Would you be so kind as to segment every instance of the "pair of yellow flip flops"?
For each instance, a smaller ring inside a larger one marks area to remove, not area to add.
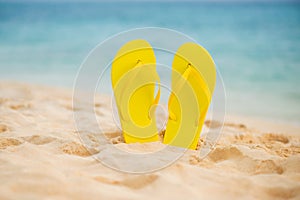
[[[128,42],[119,49],[112,64],[111,76],[114,93],[124,137],[126,143],[142,142],[153,142],[159,140],[155,116],[155,106],[158,102],[160,97],[160,85],[156,95],[155,92],[156,82],[159,86],[160,80],[156,70],[156,60],[154,52],[151,46],[147,41],[139,39]],[[194,43],[184,43],[178,50],[175,55],[172,66],[172,92],[170,96],[168,106],[169,116],[163,141],[166,144],[185,148],[196,149],[204,121],[213,93],[216,81],[216,74],[215,65],[209,53],[202,47]]]

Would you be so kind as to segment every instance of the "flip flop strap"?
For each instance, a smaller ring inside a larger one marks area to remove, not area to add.
[[[184,84],[185,84],[188,79],[190,75],[194,75],[197,80],[200,84],[199,85],[204,92],[206,98],[209,103],[211,99],[211,93],[208,87],[208,86],[199,72],[190,64],[189,63],[186,69],[182,75],[182,77],[175,87],[179,88],[178,89],[178,92],[182,89]],[[177,119],[176,115],[174,114],[170,108],[170,106],[174,100],[175,96],[172,92],[168,103],[169,111],[169,118],[172,120],[176,121]],[[198,124],[200,123],[202,117],[201,115]],[[207,110],[207,109],[208,108],[204,109]]]
[[[140,60],[138,60],[134,67],[135,68],[137,68],[137,72],[136,70],[135,72],[127,83],[123,85],[122,90],[121,88],[122,93],[120,95],[120,99],[123,99],[124,92],[128,86],[129,85],[133,82],[140,72],[140,66],[143,65],[142,61]],[[156,94],[153,102],[150,107],[154,105],[158,104],[160,97],[161,91],[160,80],[159,76],[155,70],[151,70],[151,74],[148,74],[153,77],[156,82],[157,86],[158,84],[158,89],[157,94]],[[122,110],[120,110],[120,115],[123,121],[124,120],[125,122],[125,118]],[[150,118],[150,114],[148,117]]]

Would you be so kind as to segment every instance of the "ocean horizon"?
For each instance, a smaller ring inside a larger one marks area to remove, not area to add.
[[[227,113],[255,116],[275,120],[280,120],[296,124],[300,124],[300,91],[297,87],[300,83],[300,3],[239,3],[175,2],[171,3],[151,2],[144,3],[122,2],[107,3],[109,2],[71,3],[45,2],[41,3],[17,2],[12,3],[0,2],[0,80],[12,80],[71,88],[81,64],[92,49],[107,38],[120,32],[136,28],[149,27],[169,28],[183,33],[193,38],[210,52],[224,81],[227,99]],[[109,82],[106,87],[111,87]]]

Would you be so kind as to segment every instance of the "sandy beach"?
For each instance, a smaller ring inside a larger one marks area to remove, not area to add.
[[[179,160],[169,167],[165,168],[154,173],[135,175],[118,172],[102,165],[93,156],[82,144],[74,126],[72,103],[72,90],[2,81],[0,85],[0,153],[1,166],[0,175],[0,199],[163,199],[276,199],[300,199],[300,128],[289,125],[267,122],[258,119],[242,118],[237,116],[227,117],[222,134],[214,150],[203,160],[197,158],[197,151],[190,150]],[[106,121],[108,136],[113,144],[127,148],[130,146],[123,142],[121,132],[115,128],[111,119],[111,112],[107,98],[99,98],[95,104],[96,115],[101,115],[101,119]],[[219,123],[206,121],[206,126],[217,125]]]

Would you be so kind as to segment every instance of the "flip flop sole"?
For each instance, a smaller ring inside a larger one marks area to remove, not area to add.
[[[186,43],[179,48],[174,58],[172,66],[172,93],[169,99],[169,119],[167,123],[164,139],[164,143],[180,147],[192,149],[196,149],[206,114],[211,100],[215,85],[216,79],[216,74],[215,65],[209,53],[202,47],[193,43]]]
[[[120,118],[124,138],[126,143],[143,142],[149,142],[158,141],[158,137],[155,116],[149,116],[149,111],[154,102],[155,82],[157,82],[157,77],[155,61],[156,61],[154,52],[150,44],[144,40],[133,40],[122,46],[117,53],[112,64],[111,76],[112,84]]]

